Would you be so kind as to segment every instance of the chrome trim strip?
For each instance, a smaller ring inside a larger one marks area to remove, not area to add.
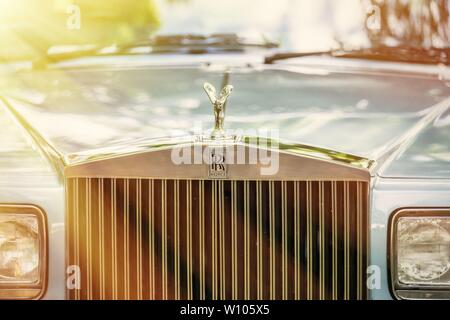
[[[208,177],[208,164],[175,164],[172,160],[172,148],[164,149],[95,161],[82,164],[70,165],[65,168],[65,178],[78,177],[105,178],[142,178],[165,179],[169,177],[175,179],[202,180]],[[295,181],[315,181],[319,180],[336,181],[369,181],[370,173],[368,169],[347,164],[298,154],[287,153],[279,150],[271,150],[271,156],[278,161],[278,172],[272,175],[261,175],[262,164],[228,164],[227,179],[232,180],[272,180]],[[253,146],[247,146],[237,143],[231,145],[236,148],[240,147],[246,155],[258,153],[258,148]],[[196,147],[201,147],[203,153],[210,145],[202,143],[187,145],[193,155]]]
[[[5,98],[0,97],[0,106],[3,106],[6,111],[20,124],[20,128],[24,131],[27,136],[31,137],[33,144],[43,157],[49,161],[50,165],[54,168],[60,182],[64,181],[64,170],[66,163],[65,163],[63,155],[58,151],[56,147],[47,141],[24,117],[11,106]]]
[[[120,145],[69,154],[64,157],[64,166],[72,166],[107,160],[150,152],[155,152],[182,146],[190,146],[207,145],[213,141],[208,137],[200,135],[195,135],[191,136],[183,136],[171,138],[159,139],[143,139],[131,142],[126,145]],[[287,141],[270,139],[260,137],[246,136],[235,136],[223,142],[232,145],[264,149],[269,151],[273,150],[292,155],[303,156],[313,158],[319,160],[327,161],[362,169],[370,169],[375,165],[375,161],[359,156],[341,152],[334,150]]]

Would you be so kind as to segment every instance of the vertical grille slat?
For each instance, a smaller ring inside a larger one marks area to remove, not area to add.
[[[368,240],[368,183],[356,181],[273,181],[136,179],[114,178],[68,178],[66,182],[67,202],[67,264],[80,268],[80,289],[67,289],[68,298],[73,299],[365,299]]]
[[[298,198],[299,200],[299,183],[294,181],[294,228],[293,232],[294,236],[294,278],[295,290],[294,299],[300,299],[301,274],[301,265],[300,261],[301,257],[300,234],[300,208]]]
[[[199,256],[200,276],[199,274],[200,279],[199,292],[200,290],[199,299],[206,299],[205,278],[206,278],[205,273],[205,233],[204,235],[205,227],[205,219],[204,214],[205,210],[204,199],[204,181],[199,181],[199,195],[198,199],[199,203],[199,233],[200,237],[199,244]]]
[[[238,210],[237,203],[237,185],[236,181],[233,181],[231,187],[231,196],[232,202],[231,206],[232,210],[231,215],[232,222],[231,223],[231,240],[232,244],[231,249],[232,268],[231,270],[232,292],[232,299],[238,299],[239,295],[238,286],[239,277],[238,276],[238,248],[237,243],[238,245],[237,234],[238,231],[237,226],[237,214]]]
[[[307,182],[306,196],[307,206],[306,214],[307,232],[306,230],[307,237],[306,244],[307,274],[307,294],[306,298],[309,300],[313,298],[313,288],[315,284],[313,276],[313,271],[315,258],[315,254],[316,254],[313,250],[313,240],[314,236],[312,206],[312,187],[311,182]]]

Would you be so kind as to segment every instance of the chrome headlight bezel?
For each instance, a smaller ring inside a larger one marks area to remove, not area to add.
[[[0,204],[0,215],[5,214],[19,216],[23,215],[34,216],[36,219],[38,228],[39,248],[39,277],[37,281],[31,282],[25,282],[15,281],[0,283],[0,300],[5,299],[40,299],[45,294],[47,287],[48,254],[47,221],[45,212],[41,208],[34,205],[26,204]]]
[[[450,285],[430,285],[421,283],[413,284],[407,284],[401,283],[398,278],[398,270],[397,237],[398,223],[400,218],[408,217],[417,218],[443,218],[450,218],[450,208],[402,208],[393,212],[389,218],[388,229],[387,257],[388,261],[388,274],[391,294],[397,299],[407,300],[424,299],[450,299]]]

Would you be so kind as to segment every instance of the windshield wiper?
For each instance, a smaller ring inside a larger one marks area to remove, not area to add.
[[[150,47],[152,53],[178,53],[197,54],[217,52],[235,51],[236,52],[244,51],[248,48],[261,48],[266,49],[277,48],[279,45],[266,39],[258,40],[253,41],[239,36],[233,33],[228,34],[213,34],[209,35],[187,34],[161,35],[157,35],[147,40],[135,42],[128,45],[121,45],[119,50],[123,51],[129,50],[140,47]]]
[[[264,63],[267,64],[271,64],[277,61],[281,60],[285,60],[293,58],[300,58],[310,56],[328,55],[332,55],[334,51],[314,51],[310,52],[282,52],[267,56],[264,59]]]
[[[102,48],[99,46],[93,45],[91,46],[79,46],[82,48],[73,49],[73,50],[58,52],[48,52],[40,55],[36,58],[32,60],[33,69],[46,69],[47,65],[64,61],[69,60],[91,56],[96,56],[105,55],[101,52]]]
[[[285,53],[279,53],[265,57],[265,63],[270,64],[276,61],[294,58],[304,57],[314,55],[327,55],[339,58],[348,58],[383,61],[401,62],[423,64],[443,64],[449,67],[450,63],[450,48],[430,48],[430,49],[407,46],[380,46],[378,47],[347,51],[343,50],[335,50],[316,52],[301,52],[297,53],[293,52]]]
[[[277,48],[278,44],[265,39],[258,41],[251,41],[234,34],[215,34],[207,35],[181,34],[179,35],[158,35],[151,38],[137,41],[125,44],[118,44],[110,46],[90,45],[85,45],[75,49],[55,52],[50,50],[33,61],[33,68],[38,69],[43,69],[49,64],[80,58],[94,56],[128,55],[143,54],[173,53],[186,54],[198,54],[228,52],[242,52],[250,48],[259,48],[266,49]],[[147,50],[136,50],[143,48]]]

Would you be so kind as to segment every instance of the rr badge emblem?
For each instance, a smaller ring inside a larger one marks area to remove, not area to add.
[[[225,157],[224,150],[220,150],[213,148],[212,147],[210,154],[210,159],[209,170],[208,174],[210,178],[217,179],[226,179],[227,177],[227,166]]]

